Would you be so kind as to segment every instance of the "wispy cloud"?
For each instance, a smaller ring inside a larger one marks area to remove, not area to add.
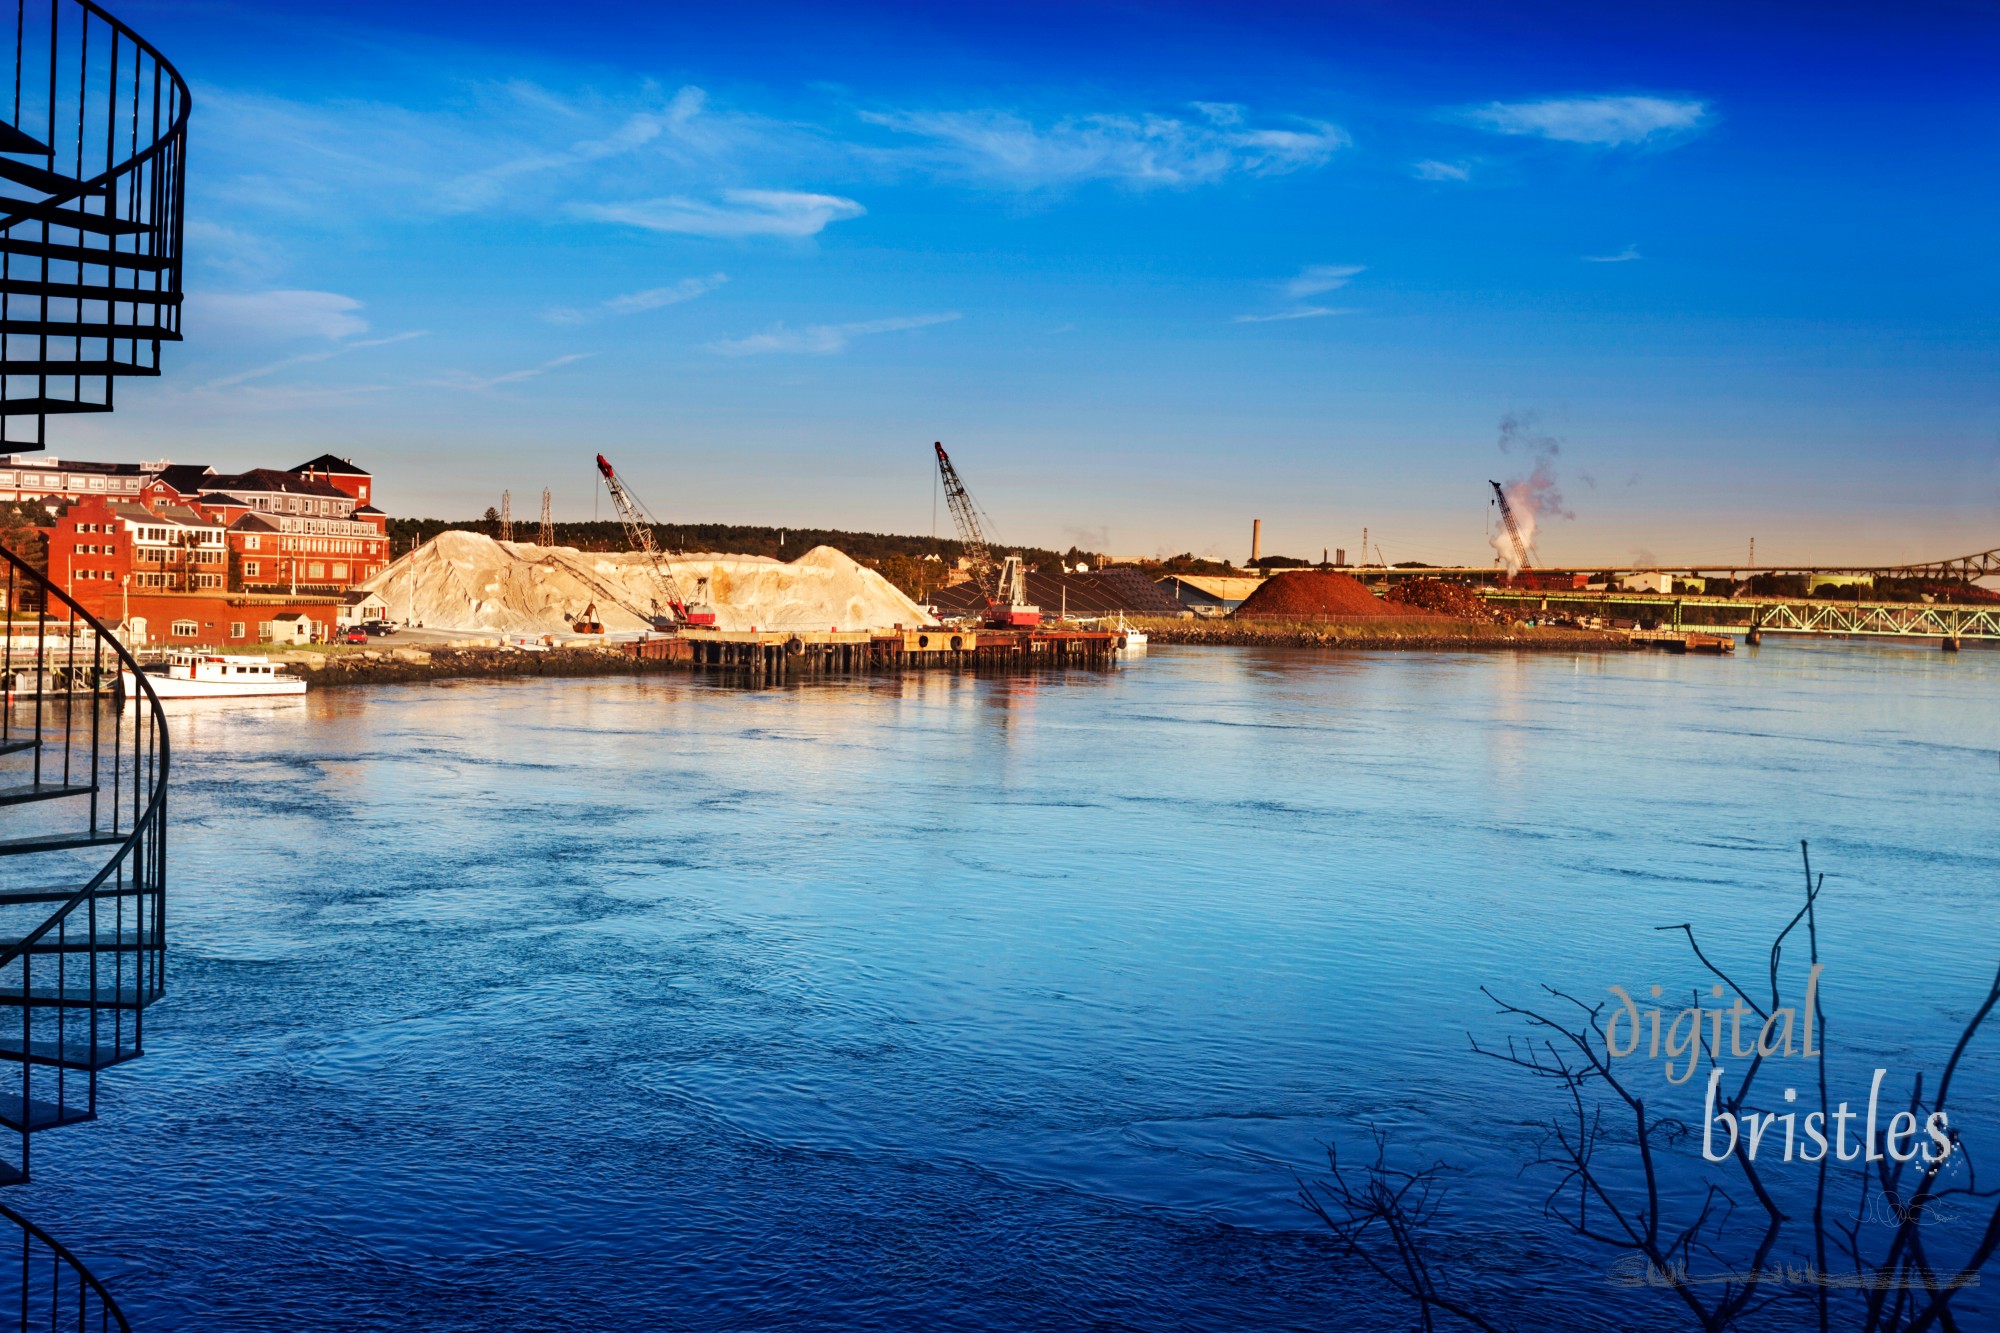
[[[253,282],[267,280],[284,268],[284,254],[279,246],[262,236],[241,228],[230,227],[202,218],[189,218],[185,230],[188,254],[202,264],[240,281]]]
[[[446,182],[442,195],[459,209],[473,209],[495,202],[512,183],[523,178],[632,154],[670,133],[685,136],[705,108],[706,94],[698,87],[682,87],[662,110],[631,113],[607,134],[578,140],[558,149],[534,150]],[[549,95],[536,88],[544,104]]]
[[[1708,103],[1703,100],[1649,96],[1582,96],[1519,102],[1494,102],[1462,112],[1462,117],[1474,125],[1500,134],[1538,137],[1555,141],[1608,147],[1657,142],[1685,137],[1704,129],[1713,117]]]
[[[554,369],[589,358],[596,353],[575,353],[557,357],[535,366],[491,376],[480,376],[464,371],[451,371],[425,383],[431,387],[477,392],[537,378]]]
[[[660,232],[733,239],[760,236],[803,238],[815,235],[833,222],[862,216],[867,210],[856,201],[833,195],[775,190],[734,189],[722,191],[719,203],[678,196],[616,204],[582,204],[574,211],[588,218]]]
[[[925,143],[914,155],[918,162],[946,172],[1021,189],[1037,189],[1094,181],[1113,181],[1133,186],[1184,187],[1210,183],[1233,174],[1270,175],[1318,167],[1351,141],[1346,133],[1331,123],[1303,118],[1263,126],[1251,125],[1244,109],[1233,104],[1197,103],[1202,121],[1152,114],[1094,114],[1067,116],[1042,126],[1014,110],[863,112],[863,120]]]
[[[208,381],[203,387],[212,390],[234,387],[297,367],[328,361],[355,351],[390,345],[427,336],[428,330],[414,330],[379,338],[351,341],[334,348],[297,355],[261,366]]]
[[[763,332],[737,339],[726,339],[710,345],[710,350],[726,356],[740,356],[777,353],[826,355],[844,350],[855,338],[920,328],[953,321],[962,317],[957,311],[830,325],[816,325],[793,329],[781,323]]]
[[[613,201],[634,191],[649,195],[755,185],[762,173],[811,171],[827,159],[824,130],[712,105],[704,90],[690,85],[666,95],[649,83],[624,94],[556,90],[516,81],[414,90],[411,105],[348,99],[313,102],[204,86],[202,91],[209,155],[204,187],[214,203],[314,225],[351,222],[362,214],[432,216],[482,211],[558,217],[576,201]]]
[[[1424,160],[1412,164],[1411,173],[1417,179],[1436,182],[1469,182],[1473,176],[1469,165],[1435,160]]]
[[[1619,263],[1639,260],[1644,258],[1634,246],[1628,246],[1615,254],[1603,255],[1586,255],[1581,257],[1584,262],[1597,263]]]
[[[1246,323],[1277,322],[1358,313],[1358,308],[1345,307],[1304,306],[1267,314],[1246,314],[1235,316],[1232,322]]]
[[[658,309],[695,299],[715,290],[728,281],[727,274],[719,272],[704,277],[690,277],[676,283],[614,297],[588,308],[555,308],[546,312],[544,317],[555,324],[580,325],[601,317],[629,315]]]
[[[1364,265],[1331,265],[1321,264],[1308,266],[1285,284],[1285,295],[1295,299],[1343,287],[1356,275],[1366,270]]]
[[[212,337],[270,342],[313,338],[339,340],[367,332],[369,325],[358,313],[363,302],[338,293],[313,290],[274,290],[242,293],[190,292],[186,302],[190,328]]]

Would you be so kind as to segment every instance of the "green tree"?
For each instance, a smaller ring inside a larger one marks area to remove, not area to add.
[[[928,595],[931,576],[924,561],[905,554],[893,554],[880,561],[878,572],[901,592],[915,600],[921,601]]]

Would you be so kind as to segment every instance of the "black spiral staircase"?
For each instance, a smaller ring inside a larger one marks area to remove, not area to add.
[[[37,451],[46,444],[49,414],[111,411],[117,377],[158,375],[160,344],[180,339],[185,129],[190,104],[186,86],[174,68],[137,35],[89,0],[16,0],[11,120],[0,126],[0,372],[5,374],[3,448]]]
[[[145,1008],[164,991],[168,732],[160,703],[124,644],[38,570],[18,525],[0,551],[6,594],[0,638],[0,1107],[0,1186],[31,1180],[37,1135],[96,1118],[102,1073],[143,1053]],[[160,344],[180,339],[185,133],[190,101],[184,80],[150,45],[90,0],[16,0],[11,114],[0,129],[0,449],[21,452],[46,448],[49,415],[110,411],[117,377],[158,375]],[[130,1327],[108,1291],[67,1249],[14,1210],[0,1203],[0,1328],[99,1331]]]

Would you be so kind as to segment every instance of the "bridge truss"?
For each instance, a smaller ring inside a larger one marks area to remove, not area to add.
[[[1487,602],[1525,614],[1545,610],[1651,622],[1692,630],[1820,635],[2000,641],[2000,605],[1866,602],[1797,599],[1673,597],[1656,595],[1483,590]]]

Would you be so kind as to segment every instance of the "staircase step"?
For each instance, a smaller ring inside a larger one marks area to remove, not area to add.
[[[19,983],[0,985],[0,1005],[19,1006],[25,1003],[33,1007],[141,1009],[159,996],[130,984],[119,986],[101,986],[93,990],[86,986],[32,986],[24,993]]]
[[[83,1107],[22,1097],[18,1094],[0,1094],[0,1125],[18,1131],[35,1132],[96,1119],[95,1113]]]
[[[113,410],[112,404],[43,397],[0,399],[0,416],[53,415],[108,412]]]
[[[74,197],[80,192],[81,182],[73,177],[42,167],[0,158],[0,179],[9,180],[52,196]],[[104,188],[101,184],[86,192],[94,196],[102,195]],[[0,201],[0,205],[15,203],[12,199]]]
[[[0,121],[0,152],[47,157],[52,157],[51,149],[13,125]]]
[[[0,361],[0,375],[32,377],[46,376],[63,378],[109,376],[158,376],[161,372],[157,365],[148,366],[113,360],[93,359],[89,360],[20,360]]]
[[[163,271],[171,267],[169,259],[154,254],[122,252],[116,250],[0,234],[0,254],[10,254],[33,258],[153,272]]]
[[[82,891],[83,885],[65,885],[33,886],[0,890],[0,906],[10,905],[66,902]],[[133,888],[128,878],[122,888],[110,879],[90,896],[102,900],[110,900],[121,896],[132,897],[144,891]]]
[[[26,1063],[76,1070],[98,1070],[142,1056],[143,1050],[135,1046],[100,1042],[94,1051],[87,1040],[64,1042],[35,1040],[26,1043]],[[24,1043],[20,1037],[0,1037],[0,1062],[21,1062]]]
[[[68,850],[121,844],[129,837],[129,832],[113,833],[101,831],[52,834],[0,840],[0,856],[29,854],[48,851]]]
[[[153,225],[59,204],[12,198],[0,198],[0,226],[13,226],[25,221],[39,221],[51,226],[69,228],[82,232],[110,236],[151,235],[157,230]]]
[[[0,756],[31,751],[39,748],[42,742],[38,739],[32,738],[19,738],[13,739],[0,740]]]
[[[24,952],[35,954],[82,954],[96,952],[136,950],[145,947],[161,947],[165,942],[158,932],[119,931],[101,928],[93,941],[80,911],[72,916],[68,931],[52,930],[27,948]],[[0,951],[12,950],[18,946],[25,935],[0,936]],[[100,962],[100,974],[112,964]]]
[[[150,342],[177,342],[183,340],[180,331],[152,325],[82,322],[41,319],[0,319],[0,333],[85,338],[101,338]]]
[[[184,295],[180,291],[124,288],[102,284],[86,284],[20,277],[0,277],[0,294],[152,305],[179,305]]]
[[[68,784],[44,782],[29,782],[20,784],[0,785],[0,806],[16,805],[80,795],[90,795],[99,789],[93,784]]]

